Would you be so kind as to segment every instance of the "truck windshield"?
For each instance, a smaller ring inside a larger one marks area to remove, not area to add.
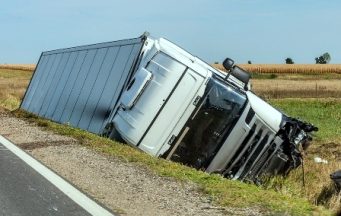
[[[194,115],[186,125],[189,129],[187,133],[172,157],[172,160],[178,161],[199,169],[206,169],[207,167],[214,157],[237,121],[243,109],[247,99],[245,95],[223,81],[213,77],[209,82],[205,91],[205,93],[198,107],[194,113]]]

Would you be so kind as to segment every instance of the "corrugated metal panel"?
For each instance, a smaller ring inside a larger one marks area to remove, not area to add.
[[[140,38],[97,44],[43,52],[41,56],[20,108],[42,117],[61,123],[67,123],[73,126],[96,133],[101,133],[106,119],[115,107],[122,90],[128,81],[127,79],[131,77],[132,69],[144,43],[144,38]]]

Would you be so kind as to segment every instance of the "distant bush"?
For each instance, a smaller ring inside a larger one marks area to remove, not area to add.
[[[286,64],[294,64],[294,63],[293,59],[288,57],[288,58],[285,59]]]

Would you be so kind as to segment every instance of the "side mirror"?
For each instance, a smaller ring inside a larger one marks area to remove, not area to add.
[[[247,90],[248,90],[248,84],[251,77],[251,74],[241,68],[237,66],[235,66],[231,71],[229,74],[236,78],[242,82],[244,83],[244,89]]]
[[[226,70],[229,71],[233,68],[234,62],[232,59],[228,58],[227,58],[223,61],[223,65]]]

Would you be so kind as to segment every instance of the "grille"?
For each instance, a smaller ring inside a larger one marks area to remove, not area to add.
[[[249,125],[252,119],[254,118],[255,114],[254,110],[251,108],[250,108],[246,117],[245,122]]]
[[[231,175],[231,173],[235,173],[234,172],[240,165],[240,163],[246,159],[246,155],[245,150],[247,150],[246,147],[249,142],[249,141],[254,135],[256,129],[256,125],[254,124],[248,134],[244,139],[243,141],[229,163],[226,167],[227,167],[226,172],[225,170],[224,175],[228,175],[227,174]],[[241,155],[243,156],[240,156]]]
[[[227,168],[228,172],[227,173],[235,179],[245,180],[246,178],[252,180],[259,175],[258,174],[262,172],[262,169],[267,162],[269,157],[273,155],[274,149],[270,148],[270,144],[273,140],[274,135],[273,132],[268,129],[268,127],[255,117],[256,119],[249,121],[254,122],[251,129],[249,133],[245,138],[233,158],[233,160]]]
[[[244,176],[250,180],[255,181],[257,180],[258,176],[260,176],[264,171],[263,169],[265,168],[269,160],[273,154],[275,150],[275,148],[270,147],[266,147],[263,154],[258,159],[250,170],[247,176]]]
[[[259,157],[262,151],[267,143],[269,138],[268,134],[266,134],[263,138],[259,144],[255,149],[255,150],[248,161],[245,166],[244,171],[241,176],[242,177],[243,177],[247,174],[251,176],[253,176],[256,174],[257,168],[258,167],[260,167],[263,163],[260,162],[267,159],[263,157]],[[257,159],[257,158],[259,158],[258,162]],[[252,168],[254,169],[251,169]]]

